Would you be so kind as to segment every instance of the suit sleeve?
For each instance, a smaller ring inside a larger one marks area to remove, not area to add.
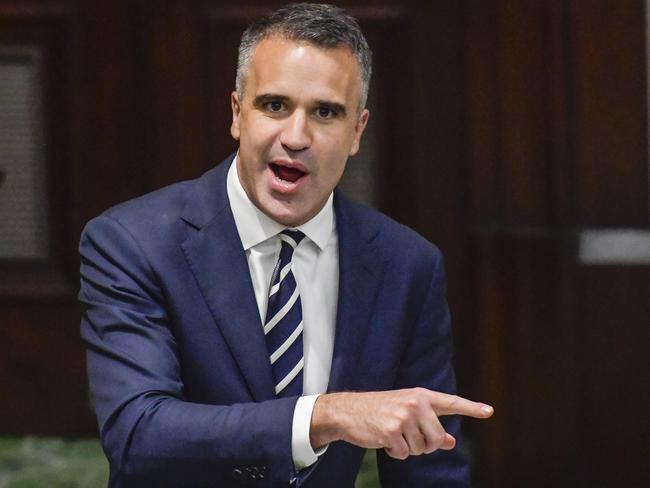
[[[436,391],[452,394],[456,394],[455,377],[452,362],[452,338],[449,309],[446,300],[446,284],[443,260],[439,251],[435,249],[432,277],[420,312],[406,347],[398,373],[395,388],[423,387]],[[427,455],[411,456],[402,461],[390,457],[382,450],[377,451],[378,467],[382,488],[412,486],[470,487],[468,462],[463,451],[459,415],[440,418],[445,429],[457,439],[457,446],[451,451],[439,450]]]
[[[105,216],[91,221],[85,229],[80,242],[81,266],[81,289],[78,297],[85,307],[80,329],[87,348],[87,365],[91,394],[99,424],[102,444],[111,465],[111,486],[228,486],[234,477],[251,472],[270,481],[287,483],[294,473],[291,452],[291,424],[296,397],[257,403],[246,403],[223,406],[193,403],[186,400],[184,390],[177,347],[166,310],[164,297],[144,253],[130,233],[115,219]]]

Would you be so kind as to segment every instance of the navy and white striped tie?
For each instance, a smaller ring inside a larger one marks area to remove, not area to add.
[[[305,236],[301,231],[285,230],[277,235],[281,240],[281,249],[278,261],[274,270],[271,280],[264,330],[271,363],[276,395],[282,397],[301,395],[303,386],[303,341],[302,337],[303,327],[301,302],[297,285],[292,270],[292,259],[294,250]]]

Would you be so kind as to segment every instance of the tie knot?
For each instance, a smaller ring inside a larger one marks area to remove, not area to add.
[[[292,230],[286,229],[279,234],[280,239],[290,245],[292,247],[293,251],[305,236],[305,234],[298,230]]]

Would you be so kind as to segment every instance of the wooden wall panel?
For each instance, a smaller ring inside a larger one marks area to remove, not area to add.
[[[71,100],[71,119],[69,137],[71,147],[70,166],[72,208],[75,225],[72,235],[77,241],[85,222],[109,207],[145,191],[149,169],[143,160],[142,109],[140,98],[142,88],[138,80],[138,54],[141,50],[135,39],[136,20],[132,9],[126,9],[124,2],[76,2],[70,44],[71,64],[64,68],[72,75],[68,88]]]
[[[645,27],[644,2],[640,0],[620,2],[576,0],[571,2],[572,32],[571,37],[574,84],[573,89],[575,113],[576,173],[580,175],[575,184],[577,223],[582,226],[645,227],[650,221],[648,182],[649,178],[647,130],[646,76]]]
[[[78,331],[80,309],[73,296],[66,299],[0,299],[0,312],[2,316],[2,325],[0,329],[0,342],[2,350],[0,357],[0,390],[3,400],[0,404],[0,431],[2,435],[30,434],[55,435],[86,435],[95,430],[86,388],[84,357]]]
[[[648,291],[650,287],[650,266],[633,267],[602,266],[581,268],[579,274],[580,293],[577,306],[578,314],[582,319],[578,333],[580,342],[577,352],[579,383],[580,387],[578,396],[580,415],[578,422],[580,443],[575,445],[580,449],[583,469],[596,486],[650,486],[650,466],[647,461],[649,428],[648,411],[650,404],[650,369],[648,365],[648,345],[650,341],[650,302]]]
[[[647,342],[649,278],[641,264],[624,269],[587,267],[579,262],[576,243],[582,227],[648,227],[648,155],[643,2],[524,2],[504,0],[489,2],[469,2],[467,9],[468,91],[468,226],[471,254],[470,274],[477,300],[465,302],[473,311],[468,328],[477,335],[471,343],[475,352],[479,397],[495,403],[498,417],[486,425],[469,426],[478,446],[477,482],[478,486],[643,486],[649,475],[641,460],[623,452],[645,452],[644,441],[630,433],[632,428],[647,427],[643,414],[650,406],[647,395],[638,392],[640,385],[650,383],[650,370],[641,366],[645,356],[634,337]],[[606,406],[617,402],[630,415],[614,416]]]
[[[499,93],[499,79],[497,67],[500,61],[499,51],[495,47],[498,43],[499,33],[498,10],[489,2],[470,2],[465,21],[467,25],[465,48],[467,61],[467,137],[468,141],[466,179],[467,191],[467,218],[473,222],[482,223],[498,222],[501,216],[501,199],[498,184],[500,172],[501,117]]]
[[[77,155],[71,135],[73,124],[71,104],[75,74],[72,68],[76,60],[73,46],[75,35],[75,8],[70,2],[41,1],[28,4],[21,2],[7,2],[0,4],[0,43],[8,46],[33,46],[42,54],[41,99],[45,140],[43,154],[46,168],[47,190],[48,239],[51,243],[46,260],[20,261],[4,261],[0,263],[0,394],[3,399],[0,409],[0,433],[80,434],[94,431],[94,425],[86,394],[83,352],[78,332],[80,311],[75,299],[78,280],[76,248],[78,237],[77,187],[73,183],[72,154]]]
[[[139,47],[137,72],[140,85],[139,96],[145,123],[141,128],[142,138],[142,163],[156,171],[148,171],[147,190],[153,190],[174,182],[196,177],[214,164],[208,157],[208,106],[206,102],[209,88],[207,75],[209,64],[219,62],[219,51],[212,53],[213,58],[208,57],[204,27],[204,12],[196,6],[196,2],[168,2],[154,7],[151,2],[139,1],[134,9],[137,25],[135,29],[139,37],[137,45],[130,48]]]
[[[470,145],[468,172],[470,218],[481,227],[523,226],[541,228],[567,223],[567,211],[573,200],[567,197],[572,156],[568,130],[572,115],[567,100],[567,9],[557,2],[496,2],[471,2],[467,11],[468,101],[468,122]]]
[[[501,220],[506,225],[547,225],[549,220],[546,196],[549,190],[550,162],[546,151],[540,151],[547,147],[547,84],[550,72],[546,56],[534,55],[530,53],[545,53],[547,26],[547,9],[545,2],[532,1],[504,2],[498,21],[499,29],[497,65],[499,84],[501,150],[499,156],[500,171],[498,184],[501,190]]]
[[[471,436],[477,440],[479,446],[476,478],[478,486],[548,486],[549,481],[569,475],[574,447],[564,440],[576,436],[577,405],[574,396],[575,378],[575,332],[571,326],[574,282],[573,268],[565,256],[572,243],[549,236],[536,237],[487,233],[474,236],[472,248],[476,307],[472,319],[477,324],[475,344],[480,358],[476,373],[483,385],[480,398],[493,402],[498,415],[488,423],[469,424]],[[532,475],[540,472],[545,474],[539,478]]]

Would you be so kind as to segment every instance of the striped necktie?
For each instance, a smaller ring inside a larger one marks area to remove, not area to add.
[[[302,335],[303,327],[301,302],[297,285],[292,270],[292,259],[294,250],[305,236],[301,231],[285,230],[277,235],[281,241],[281,251],[271,279],[264,332],[271,363],[276,395],[282,397],[301,395],[303,387],[303,342]]]

